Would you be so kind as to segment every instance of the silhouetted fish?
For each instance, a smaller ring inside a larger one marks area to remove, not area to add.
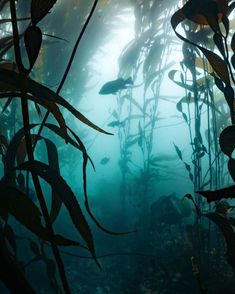
[[[116,94],[119,90],[126,89],[128,84],[131,85],[133,84],[132,78],[130,77],[126,80],[122,78],[115,79],[117,80],[110,81],[104,84],[99,92],[99,94],[104,95],[112,94]]]
[[[105,157],[101,159],[100,164],[104,165],[108,163],[110,160],[108,157]]]
[[[113,121],[108,124],[109,127],[113,127],[124,126],[125,125],[125,121],[119,122],[121,121]]]

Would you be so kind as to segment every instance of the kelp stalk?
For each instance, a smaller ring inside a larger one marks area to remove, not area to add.
[[[10,0],[10,7],[12,24],[14,41],[14,45],[15,57],[18,68],[22,78],[21,92],[22,96],[21,101],[22,112],[24,127],[26,146],[28,157],[30,162],[34,162],[34,157],[30,131],[29,124],[29,114],[27,96],[27,89],[25,81],[26,81],[27,74],[22,63],[21,54],[20,55],[19,37],[17,25],[16,9],[14,0]],[[50,219],[46,204],[41,187],[38,176],[32,172],[32,177],[36,192],[40,205],[45,221],[47,227],[52,237],[51,241],[51,245],[52,249],[57,265],[63,287],[66,294],[71,294],[66,276],[62,259],[55,241],[53,237],[54,235],[54,231]]]
[[[66,80],[68,74],[71,67],[77,50],[81,40],[89,23],[92,16],[95,10],[98,3],[98,0],[95,0],[93,4],[92,8],[88,17],[79,35],[75,44],[69,60],[66,68],[60,83],[56,92],[56,94],[59,94]],[[39,136],[40,136],[43,129],[50,113],[50,111],[47,111],[44,117],[40,127],[34,144],[33,149],[35,149]]]

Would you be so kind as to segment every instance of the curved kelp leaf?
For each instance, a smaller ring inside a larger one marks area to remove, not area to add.
[[[47,15],[52,7],[53,7],[56,2],[56,0],[32,0],[31,3],[31,15],[32,23],[35,24],[36,24]]]
[[[58,153],[56,145],[50,140],[46,138],[41,137],[37,139],[43,139],[46,145],[47,151],[48,161],[50,168],[57,172],[59,174],[60,174],[60,170],[59,163]],[[53,187],[52,185],[52,197],[51,204],[50,219],[52,224],[56,219],[60,211],[62,205],[62,201]]]
[[[37,58],[41,47],[42,39],[42,33],[39,27],[35,26],[29,26],[26,30],[24,34],[24,38],[25,46],[27,53],[30,65],[30,70],[32,69]]]
[[[226,0],[218,0],[214,1],[208,0],[190,0],[183,6],[182,10],[184,14],[188,19],[201,25],[210,25],[213,31],[218,32],[216,31],[220,31],[219,27],[219,23],[222,19],[222,16],[226,14],[228,10],[228,1]]]
[[[172,17],[171,20],[171,24],[175,33],[181,40],[194,46],[201,50],[201,51],[206,57],[210,63],[212,67],[216,73],[225,83],[229,85],[230,84],[230,80],[229,73],[226,63],[223,59],[213,52],[208,50],[205,48],[187,39],[181,35],[176,31],[177,26],[183,21],[186,19],[186,15],[184,13],[183,9],[179,9]]]
[[[182,87],[187,90],[190,91],[194,92],[195,88],[195,84],[191,83],[189,84],[184,81],[184,77],[181,71],[177,70],[172,70],[168,73],[168,77],[176,84],[181,87]],[[210,85],[212,78],[211,79],[209,75],[206,80],[204,77],[200,78],[196,81],[196,86],[197,86],[199,91],[204,92],[206,87],[206,86]],[[177,75],[179,75],[180,80],[177,79]]]
[[[194,87],[193,85],[189,85],[184,82],[184,78],[182,73],[180,71],[176,70],[172,70],[168,73],[168,77],[176,84],[181,87],[190,91],[194,91]],[[177,81],[175,77],[176,74],[180,74],[180,80],[182,81]]]
[[[209,190],[205,191],[196,191],[196,193],[200,194],[207,199],[208,203],[213,201],[217,201],[222,199],[223,198],[235,198],[235,185],[234,185],[224,188],[213,191]]]
[[[24,138],[24,128],[23,128],[16,132],[16,133],[9,144],[5,157],[4,162],[4,174],[9,176],[8,177],[9,181],[13,186],[15,182],[15,171],[14,173],[15,165],[15,161],[17,154],[19,146],[21,145]],[[46,122],[45,127],[46,127],[59,136],[64,139],[65,133],[57,126]],[[83,149],[78,143],[71,138],[72,137],[67,136],[67,142],[74,146],[76,148],[82,151]],[[26,154],[26,149],[25,151],[21,151],[21,154],[20,159],[22,163],[24,159]],[[38,124],[30,124],[28,128],[32,129],[36,127],[40,125]]]
[[[56,235],[52,236],[46,228],[42,226],[41,219],[41,214],[39,209],[27,195],[21,191],[13,187],[7,186],[5,184],[5,176],[0,182],[0,214],[8,213],[15,217],[19,222],[36,235],[40,238],[47,241],[51,241],[53,237],[57,245],[66,246],[79,246],[84,247],[78,242],[65,238],[60,235]]]
[[[65,120],[58,106],[53,102],[40,99],[40,100],[37,98],[31,95],[27,94],[28,95],[25,95],[28,99],[33,101],[34,103],[39,104],[46,108],[54,117],[60,126],[63,131],[65,135],[66,136],[63,136],[67,144],[67,130]],[[2,92],[4,93],[0,93],[0,99],[2,99],[6,97],[10,97],[8,99],[18,98],[22,96],[21,93],[17,92],[13,92],[7,93],[9,92]]]
[[[219,140],[219,142],[222,152],[228,156],[229,158],[228,165],[228,169],[230,174],[234,181],[235,181],[235,161],[233,157],[232,157],[234,149],[235,149],[235,126],[233,125],[224,129],[220,135]]]
[[[49,166],[60,174],[59,161],[57,148],[55,144],[50,140],[42,136],[32,135],[31,134],[31,138],[32,142],[35,142],[37,137],[37,141],[42,140],[45,142],[47,151],[48,160]],[[51,208],[50,215],[51,223],[53,223],[56,219],[59,213],[60,209],[62,205],[62,202],[60,198],[52,187],[52,195]],[[25,138],[22,139],[20,143],[17,152],[16,157],[18,165],[22,164],[23,163],[27,153]],[[14,154],[11,155],[14,156]]]
[[[85,241],[93,257],[97,263],[99,266],[99,264],[96,258],[95,251],[92,234],[88,224],[83,214],[79,204],[73,192],[69,186],[59,173],[52,169],[47,165],[41,162],[37,161],[31,162],[26,162],[21,165],[16,169],[32,172],[36,174],[45,180],[55,190],[57,194],[61,199],[63,203],[66,207],[69,213],[74,225]]]
[[[14,170],[15,166],[15,157],[18,164],[22,164],[24,160],[27,153],[26,150],[24,135],[24,130],[22,127],[15,135],[10,143],[9,147],[7,151],[4,163],[5,169],[5,175],[9,174],[9,181],[14,185],[14,178],[13,178],[15,174]],[[44,137],[35,135],[30,135],[33,142],[36,138],[39,140],[44,140],[47,150],[48,160],[50,167],[60,173],[59,165],[58,160],[58,154],[57,149],[54,143],[50,140]],[[56,192],[52,188],[52,203],[50,215],[52,224],[57,216],[60,210],[61,204],[61,200],[58,196]],[[88,155],[84,146],[78,136],[74,133],[76,137],[76,142],[71,138],[67,136],[67,141],[85,154],[86,158],[90,161],[94,168],[93,163]],[[52,124],[47,123],[45,126],[52,131],[58,135],[62,138],[64,138],[64,132],[58,127]],[[30,130],[40,124],[29,124]]]
[[[91,211],[88,199],[87,190],[87,181],[86,170],[88,159],[90,159],[84,146],[78,136],[74,133],[72,129],[68,128],[71,133],[72,133],[74,137],[80,145],[82,147],[83,157],[83,188],[85,200],[85,206],[88,213],[91,218],[97,226],[98,228],[107,233],[113,235],[123,235],[131,233],[132,232],[114,232],[107,229],[103,227],[95,217]],[[92,165],[94,164],[91,161]]]
[[[182,97],[177,103],[176,106],[178,111],[182,112],[182,106],[183,102],[185,104],[197,103],[196,102],[193,96],[192,96],[189,91],[188,96],[186,96]],[[219,114],[222,115],[224,115],[215,105],[206,99],[205,98],[201,99],[202,98],[198,99],[198,102],[202,102],[201,103],[206,105],[210,107]]]
[[[186,163],[183,159],[182,153],[178,146],[173,143],[174,145],[175,150],[179,158],[184,164],[185,167],[188,172],[189,177],[192,183],[194,183],[194,177],[191,171],[191,169],[190,165]]]
[[[232,37],[231,44],[231,48],[234,53],[235,51],[235,32]]]
[[[234,181],[235,181],[235,160],[232,158],[230,158],[228,162],[228,169],[230,174]]]
[[[47,101],[51,101],[56,103],[64,107],[70,112],[78,119],[85,124],[98,131],[106,134],[113,135],[110,133],[105,131],[94,124],[78,111],[69,103],[66,100],[56,93],[48,88],[36,82],[29,78],[28,77],[26,81],[27,87],[27,92],[28,92],[39,100]],[[0,77],[1,81],[2,81],[17,89],[20,89],[21,79],[19,74],[15,72],[3,69],[0,68]],[[6,93],[6,97],[8,97],[7,95]]]
[[[219,140],[220,147],[223,153],[230,157],[231,157],[233,152],[235,148],[235,127],[233,124],[232,126],[228,126],[228,127],[224,129],[220,135]]]

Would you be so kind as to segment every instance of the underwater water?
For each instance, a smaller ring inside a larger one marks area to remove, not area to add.
[[[221,0],[158,1],[154,0],[45,1],[33,0],[27,1],[0,1],[0,108],[0,293],[23,293],[142,294],[235,293],[235,239],[234,226],[235,170],[234,159],[235,137],[234,92],[235,46],[233,2]]]

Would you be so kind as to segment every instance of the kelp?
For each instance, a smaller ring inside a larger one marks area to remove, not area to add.
[[[234,198],[235,192],[234,185],[226,187],[221,187],[222,180],[216,177],[221,177],[223,166],[220,160],[222,155],[218,148],[229,158],[228,163],[228,170],[233,180],[235,180],[234,139],[234,92],[233,88],[234,84],[234,79],[232,67],[234,66],[234,32],[231,39],[229,14],[234,10],[234,2],[223,0],[209,1],[211,0],[201,1],[189,0],[184,4],[182,8],[176,11],[171,18],[171,24],[175,33],[184,43],[183,49],[184,59],[182,63],[182,68],[190,71],[192,77],[192,88],[185,82],[183,74],[180,72],[180,80],[175,79],[176,71],[170,73],[170,78],[181,87],[194,94],[195,111],[199,114],[195,121],[195,139],[190,132],[193,149],[193,153],[197,160],[194,163],[196,167],[195,173],[199,175],[201,166],[198,157],[203,156],[207,153],[209,158],[209,168],[205,175],[203,183],[199,180],[195,182],[194,191],[206,199],[208,203],[215,202],[217,207],[216,212],[212,212],[210,207],[208,213],[202,212],[202,200],[200,196],[195,197],[187,193],[186,197],[192,200],[195,206],[198,217],[206,217],[217,225],[222,233],[225,239],[227,247],[227,261],[234,269],[235,265],[234,244],[235,237],[233,229],[234,219],[222,210],[218,208],[221,204],[222,199]],[[214,79],[214,85],[224,94],[225,102],[229,108],[232,125],[225,128],[219,136],[219,147],[218,144],[218,137],[217,131],[226,126],[224,109],[216,100],[210,88],[210,84],[207,79],[208,75]],[[207,108],[208,122],[207,139],[209,148],[207,150],[204,144],[200,132],[200,115],[202,104],[200,106],[201,101],[205,102]],[[203,90],[198,87],[197,72],[196,68],[204,71],[206,84]],[[189,123],[188,116],[182,106],[183,100],[178,102],[177,108],[181,113],[187,124]],[[189,105],[192,94],[188,95],[183,98],[188,105]],[[177,29],[181,23],[184,30],[185,35]],[[182,155],[179,149],[176,150],[179,157],[182,161]],[[212,121],[209,120],[209,110],[212,114]],[[208,172],[210,175],[210,179],[205,181]],[[214,172],[213,163],[218,171]],[[210,185],[207,191],[202,189]],[[204,38],[200,39],[199,36],[204,34]],[[214,160],[212,160],[212,152],[214,152]],[[229,42],[231,46],[231,51],[229,51]],[[198,221],[194,222],[198,225]]]
[[[110,134],[97,126],[89,120],[64,99],[59,93],[65,81],[81,39],[98,2],[94,1],[91,11],[73,49],[68,65],[59,87],[55,92],[35,81],[29,76],[38,58],[43,41],[39,22],[48,15],[50,9],[55,5],[57,1],[49,1],[31,0],[30,16],[19,20],[32,20],[23,33],[18,32],[16,5],[14,1],[10,1],[10,10],[13,35],[0,40],[0,52],[1,56],[14,45],[15,59],[16,63],[2,63],[0,67],[0,86],[1,98],[8,98],[2,110],[4,113],[16,96],[21,102],[21,106],[23,122],[23,128],[16,133],[9,143],[5,136],[1,135],[1,153],[3,157],[4,169],[4,175],[0,182],[1,195],[0,200],[1,204],[0,213],[2,219],[6,223],[9,214],[13,216],[22,224],[42,240],[50,242],[56,263],[45,255],[35,242],[31,242],[30,246],[35,255],[36,260],[43,259],[52,287],[56,292],[60,292],[60,288],[56,280],[56,268],[58,269],[65,294],[70,292],[61,257],[57,246],[78,246],[88,249],[99,267],[96,256],[92,233],[80,207],[75,195],[60,173],[58,152],[55,143],[51,140],[41,135],[42,129],[47,128],[83,153],[83,174],[85,201],[86,208],[92,218],[101,229],[105,230],[96,220],[90,211],[86,189],[86,167],[88,161],[92,162],[83,143],[75,132],[67,126],[66,121],[58,105],[63,106],[79,120],[95,130],[106,134]],[[85,241],[86,246],[55,233],[52,224],[57,219],[62,204],[65,206],[75,227]],[[41,124],[30,124],[28,100],[33,100],[39,119],[42,113],[38,105],[43,106],[48,111]],[[48,164],[35,160],[34,153],[38,141],[44,141],[47,150]],[[40,182],[39,177],[43,178],[52,188],[51,212],[48,212]],[[5,223],[4,233],[12,248],[16,253],[16,240],[13,229]],[[41,210],[29,195],[29,172],[32,176],[32,180]],[[20,40],[23,36],[24,47],[28,60],[29,67],[26,68],[21,57]],[[24,278],[25,285],[17,284],[24,293],[34,293],[29,291],[30,287]],[[45,122],[51,112],[60,126]],[[31,130],[39,126],[38,134],[31,134]],[[1,272],[0,277],[8,288],[8,283]],[[41,224],[42,217],[45,222],[45,226]],[[7,265],[9,260],[2,264]],[[8,21],[2,20],[2,24]],[[20,272],[16,273],[20,278]]]
[[[154,161],[153,150],[153,140],[154,132],[157,123],[160,118],[158,115],[158,102],[160,98],[160,87],[164,74],[173,64],[167,60],[168,50],[168,46],[175,41],[172,37],[169,29],[169,20],[171,7],[177,3],[165,1],[156,2],[148,1],[140,2],[132,0],[131,3],[134,9],[135,23],[135,37],[125,47],[119,57],[119,71],[118,75],[121,77],[132,77],[134,84],[143,85],[139,92],[135,92],[135,87],[131,87],[117,97],[117,106],[115,109],[115,120],[111,122],[110,126],[116,127],[120,142],[120,158],[119,162],[122,178],[120,195],[124,212],[127,204],[126,200],[129,190],[135,190],[140,202],[141,226],[147,221],[147,215],[143,216],[149,209],[149,198],[154,189],[152,188],[156,180],[164,178],[159,170],[160,163]],[[140,152],[141,157],[137,159],[133,154],[133,150]],[[139,190],[133,185],[133,181],[140,186]],[[134,95],[137,93],[138,97]]]
[[[200,50],[208,60],[215,73],[220,80],[225,83],[224,94],[230,108],[232,121],[233,121],[232,96],[232,90],[230,84],[230,79],[231,69],[228,65],[228,54],[225,50],[226,47],[224,47],[227,40],[229,28],[229,24],[228,15],[231,13],[232,5],[228,6],[228,1],[217,1],[213,2],[207,1],[205,10],[204,5],[200,1],[200,5],[197,7],[196,1],[191,0],[181,9],[179,10],[172,16],[171,21],[172,26],[177,36],[182,40],[187,43],[194,46]],[[214,32],[214,41],[222,57],[211,51],[195,43],[184,37],[176,31],[178,25],[184,21],[185,19],[189,19],[199,24],[204,25],[209,25]],[[219,18],[216,17],[220,14],[220,20],[223,24],[226,31],[224,36],[221,31],[219,25]]]
[[[185,162],[183,158],[182,153],[178,146],[174,144],[174,147],[177,154],[179,158],[184,164],[185,167],[188,172],[189,177],[192,183],[194,182],[194,177],[191,170],[191,166],[187,163]]]
[[[203,213],[195,202],[192,195],[188,194],[184,196],[193,202],[193,203],[195,207],[197,214],[198,217],[205,217],[212,221],[215,225],[216,224],[225,239],[225,240],[227,247],[227,261],[230,266],[234,268],[235,266],[235,254],[234,250],[235,240],[235,235],[233,227],[235,223],[235,219],[234,218],[227,215],[229,207],[229,205],[225,207],[225,204],[218,202],[217,205],[215,212],[213,212]],[[202,192],[197,192],[199,193],[206,197],[208,201],[213,201],[215,200],[210,200],[209,194],[205,191],[206,192],[204,195],[204,191]],[[219,198],[216,200],[220,200]],[[234,193],[234,188],[233,191]],[[227,193],[226,191],[225,194]]]
[[[230,63],[229,62],[228,46],[227,44],[229,32],[229,22],[228,17],[233,8],[232,4],[229,5],[228,1],[218,1],[211,3],[208,0],[206,9],[202,9],[201,3],[197,8],[195,5],[195,1],[189,1],[182,9],[177,11],[172,17],[171,21],[173,29],[179,38],[188,43],[198,48],[205,56],[208,60],[214,72],[212,73],[215,83],[219,90],[223,92],[227,103],[230,109],[232,123],[234,123],[234,92],[230,83],[234,81]],[[176,31],[177,26],[186,18],[203,25],[209,25],[213,32],[213,41],[221,55],[221,57],[215,53],[185,38]],[[222,151],[229,156],[228,169],[234,180],[234,161],[231,155],[233,151],[232,149],[228,154],[227,147],[229,150],[233,134],[231,133],[232,127],[229,127],[223,131],[220,136],[220,146]],[[231,41],[231,48],[234,49],[234,35]],[[223,23],[225,31],[221,31],[220,22]]]
[[[41,222],[41,213],[37,206],[33,202],[28,196],[28,195],[14,187],[4,185],[4,178],[0,181],[1,195],[0,204],[1,202],[0,214],[2,217],[8,213],[15,217],[18,221],[37,236],[42,239],[48,241],[54,240],[57,245],[64,246],[80,246],[85,247],[78,242],[66,238],[58,234],[52,236],[46,227],[43,226]],[[24,210],[21,209],[24,207]]]
[[[27,97],[38,103],[42,102],[42,103],[46,101],[46,103],[49,101],[60,105],[64,107],[74,115],[74,116],[85,124],[95,129],[96,130],[106,134],[110,134],[97,126],[90,121],[70,104],[63,98],[48,88],[34,81],[29,78],[27,78],[25,82],[28,86],[27,91],[31,95]],[[20,74],[7,70],[0,68],[0,79],[10,87],[4,90],[5,93],[1,93],[1,97],[6,97],[11,94],[12,89],[18,90],[19,90],[21,81]],[[20,92],[14,93],[15,97],[21,96]],[[46,104],[43,105],[46,107]],[[37,99],[33,98],[36,97]],[[6,92],[9,91],[9,93]]]
[[[215,118],[215,111],[222,116],[224,116],[220,109],[216,107],[213,94],[209,89],[211,83],[208,79],[208,77],[200,78],[206,84],[202,87],[198,82],[196,68],[203,66],[204,71],[213,77],[215,85],[223,92],[226,101],[230,109],[230,115],[233,123],[233,108],[234,93],[231,84],[233,78],[229,61],[228,47],[229,23],[228,17],[233,8],[233,4],[229,5],[228,1],[206,1],[205,3],[201,1],[197,2],[193,0],[189,0],[181,9],[174,13],[171,19],[171,24],[174,31],[179,38],[184,42],[183,49],[184,59],[181,65],[189,70],[193,77],[191,85],[185,82],[182,71],[180,74],[180,81],[175,78],[177,71],[170,71],[169,76],[174,82],[188,91],[188,95],[177,103],[177,108],[181,113],[185,121],[190,129],[189,122],[190,115],[188,107],[188,114],[183,110],[182,103],[185,101],[189,105],[192,96],[194,96],[192,101],[195,102],[196,112],[200,115],[203,104],[211,109],[212,114]],[[211,42],[214,46],[210,50],[203,46],[198,44],[193,36],[204,29],[193,23],[207,26],[213,36]],[[195,122],[195,137],[191,143],[194,147],[193,153],[197,152],[196,159],[203,155],[205,149],[200,132],[200,119],[199,115]],[[185,36],[177,31],[178,25],[186,23],[187,20],[189,22],[184,27]],[[198,154],[195,143],[195,138],[200,145]],[[229,162],[230,170],[234,169],[232,159]],[[208,143],[210,144],[211,140],[211,136],[208,130]],[[216,48],[220,55],[212,51]],[[203,92],[207,92],[206,96]],[[201,95],[205,96],[202,99]],[[209,156],[211,157],[209,149]],[[223,23],[223,29],[221,26]]]

